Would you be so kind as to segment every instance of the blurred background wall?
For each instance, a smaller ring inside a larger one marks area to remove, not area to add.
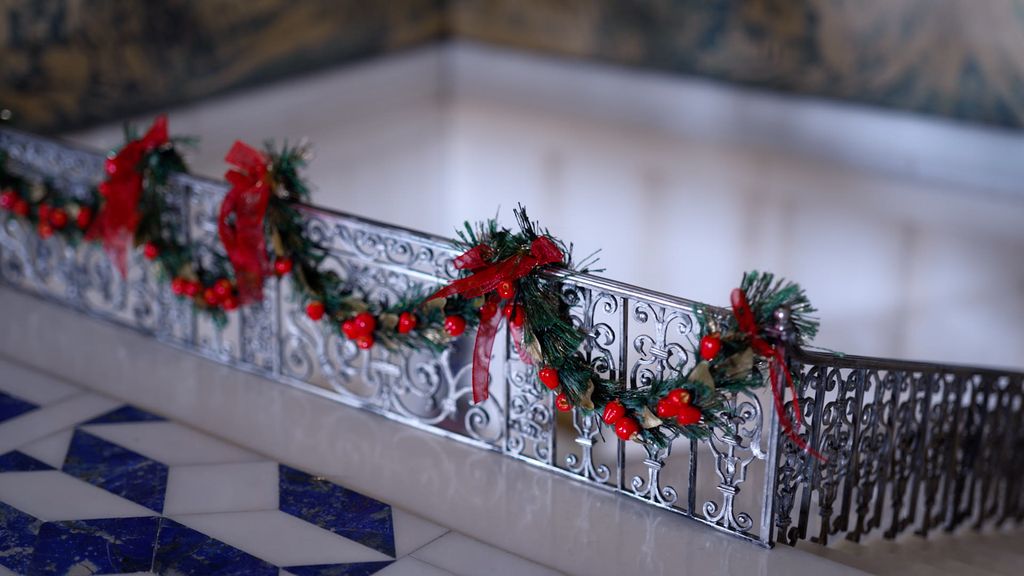
[[[352,0],[170,0],[147,2],[128,0],[3,0],[0,4],[0,103],[19,112],[14,122],[33,129],[67,129],[166,106],[323,67],[449,39],[469,39],[545,53],[708,77],[753,86],[855,101],[1017,128],[1024,120],[1024,2],[1016,0],[390,0],[381,3]]]
[[[517,201],[585,254],[600,247],[608,277],[720,305],[746,268],[769,269],[801,281],[821,310],[821,345],[853,353],[1024,367],[1024,21],[1024,0],[783,0],[577,1],[399,1],[382,3],[185,0],[147,3],[1,0],[0,101],[20,127],[55,132],[103,149],[118,145],[122,119],[148,122],[154,110],[170,110],[172,131],[203,139],[190,160],[197,173],[223,174],[222,156],[234,139],[310,138],[318,155],[309,170],[319,204],[447,236],[460,221],[499,214],[507,222]]]

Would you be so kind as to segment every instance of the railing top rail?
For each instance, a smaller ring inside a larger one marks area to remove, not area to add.
[[[793,355],[794,359],[806,364],[825,365],[838,368],[895,370],[907,372],[945,372],[964,375],[1001,376],[1024,378],[1024,372],[1002,368],[897,359],[878,357],[873,357],[798,349]]]

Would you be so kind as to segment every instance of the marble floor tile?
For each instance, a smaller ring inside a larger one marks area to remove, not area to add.
[[[214,574],[221,576],[278,576],[279,568],[263,560],[168,518],[163,518],[161,522],[152,571],[159,574],[201,575]]]
[[[454,576],[452,573],[412,557],[408,556],[400,559],[394,563],[380,571],[374,576]]]
[[[65,460],[74,432],[74,428],[68,428],[25,445],[19,448],[20,452],[35,458],[55,468],[61,468]]]
[[[267,510],[278,510],[278,464],[274,462],[257,462],[177,466],[170,466],[164,508],[165,515]]]
[[[392,508],[395,537],[395,547],[396,557],[402,557],[424,546],[449,532],[448,529],[400,509]]]
[[[7,472],[18,472],[48,470],[53,469],[53,467],[19,451],[12,451],[0,456],[0,473]]]
[[[77,424],[113,409],[122,403],[94,393],[80,393],[66,398],[27,413],[19,417],[0,423],[0,453],[4,453]]]
[[[153,561],[160,518],[153,516],[132,518],[115,518],[50,522],[43,524],[38,534],[32,559],[28,572],[40,576],[63,576],[71,574],[120,574],[150,570]]]
[[[296,576],[370,576],[378,573],[385,568],[393,564],[393,561],[382,561],[378,562],[366,562],[288,567],[282,570],[282,574],[290,574]]]
[[[170,466],[177,465],[208,464],[261,461],[266,459],[250,451],[174,422],[164,421],[147,421],[141,422],[89,425],[83,426],[83,430],[106,440],[124,447]]]
[[[153,421],[164,421],[165,419],[159,416],[130,405],[125,405],[86,422],[82,425],[103,424],[129,423]]]
[[[14,472],[0,474],[0,501],[42,520],[51,521],[122,517],[137,517],[154,515],[152,511],[102,489],[72,477],[58,470],[32,472]]]
[[[0,565],[17,574],[23,574],[27,573],[32,556],[36,539],[42,524],[40,520],[20,509],[0,501]]]
[[[264,511],[174,516],[173,520],[279,566],[309,566],[313,565],[386,561],[391,560],[387,555],[277,510]]]
[[[12,419],[38,408],[38,406],[18,396],[0,392],[0,422]]]
[[[13,395],[40,406],[48,405],[82,392],[83,390],[67,382],[4,359],[0,357],[0,391]]]
[[[79,429],[75,432],[61,471],[157,512],[162,513],[167,480],[168,470],[166,465],[135,452]]]
[[[326,480],[281,464],[280,469],[280,510],[308,522],[379,551],[391,557],[395,557],[394,525],[390,506],[384,503]]]
[[[458,533],[452,533],[442,537],[412,553],[413,557],[446,570],[457,576],[476,576],[485,573],[489,576],[553,576],[560,573],[520,557],[493,547]]]

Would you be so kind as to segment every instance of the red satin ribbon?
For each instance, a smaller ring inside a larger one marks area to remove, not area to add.
[[[264,220],[272,188],[269,177],[269,162],[262,153],[240,141],[236,141],[224,159],[235,168],[228,170],[225,176],[231,186],[220,207],[218,225],[220,237],[235,273],[239,303],[244,304],[261,300],[263,296],[263,279],[270,272],[264,233]]]
[[[486,245],[478,245],[468,250],[453,261],[458,270],[468,270],[474,273],[470,276],[456,280],[431,295],[427,300],[459,294],[468,299],[486,294],[488,303],[499,304],[500,298],[494,291],[502,281],[514,281],[528,274],[537,267],[562,261],[563,253],[548,236],[542,236],[532,241],[529,253],[515,255],[494,264],[488,264],[487,260],[492,254]],[[491,318],[481,318],[474,346],[472,377],[473,401],[477,403],[485,401],[489,396],[489,369],[495,337],[503,315],[496,312]],[[510,325],[514,344],[522,359],[528,357],[520,348],[519,341],[522,337],[522,329],[516,329]]]
[[[801,413],[798,398],[798,392],[794,384],[781,347],[773,346],[760,337],[756,320],[747,300],[745,292],[737,287],[731,294],[731,301],[734,314],[737,320],[739,329],[749,335],[754,352],[770,360],[769,373],[775,408],[779,418],[780,424],[790,440],[799,448],[820,460],[825,459],[798,435],[800,426],[799,419]],[[793,409],[798,418],[795,428],[788,416],[784,406],[783,391],[781,381],[783,376],[793,398]]]
[[[115,155],[106,160],[107,179],[97,187],[104,201],[86,236],[90,239],[100,239],[123,277],[127,273],[127,255],[140,219],[138,208],[143,188],[143,166],[147,155],[169,142],[167,120],[165,114],[156,118],[147,132],[142,138],[130,141]]]

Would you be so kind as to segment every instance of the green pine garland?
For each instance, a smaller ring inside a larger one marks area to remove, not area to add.
[[[82,241],[98,205],[99,197],[95,188],[89,189],[85,199],[73,199],[59,192],[53,184],[46,181],[32,182],[9,171],[7,165],[8,157],[0,150],[0,208],[23,220],[33,227],[42,238],[48,238],[54,235],[60,235],[70,246],[76,246]]]
[[[752,343],[752,335],[741,331],[734,315],[719,319],[715,311],[703,308],[698,311],[700,339],[691,356],[700,359],[686,374],[658,380],[637,389],[628,389],[619,381],[601,377],[580,351],[588,335],[570,319],[568,304],[562,298],[564,280],[588,271],[586,265],[574,265],[571,250],[530,219],[521,205],[515,212],[519,231],[499,227],[493,219],[473,227],[468,222],[454,246],[463,252],[483,244],[489,265],[529,253],[532,241],[545,235],[563,250],[563,261],[539,268],[515,280],[513,296],[505,301],[505,307],[521,308],[524,318],[521,348],[536,367],[540,381],[557,393],[556,406],[563,410],[575,409],[601,416],[621,437],[663,447],[679,436],[696,439],[707,438],[715,428],[730,428],[732,424],[726,413],[726,394],[763,387],[766,379]],[[778,336],[772,329],[776,311],[785,308],[789,313],[785,330],[800,340],[814,336],[818,323],[809,315],[815,312],[799,285],[775,279],[771,274],[749,272],[740,283],[757,322],[757,337],[770,341]],[[472,277],[473,271],[463,271],[461,278]]]

